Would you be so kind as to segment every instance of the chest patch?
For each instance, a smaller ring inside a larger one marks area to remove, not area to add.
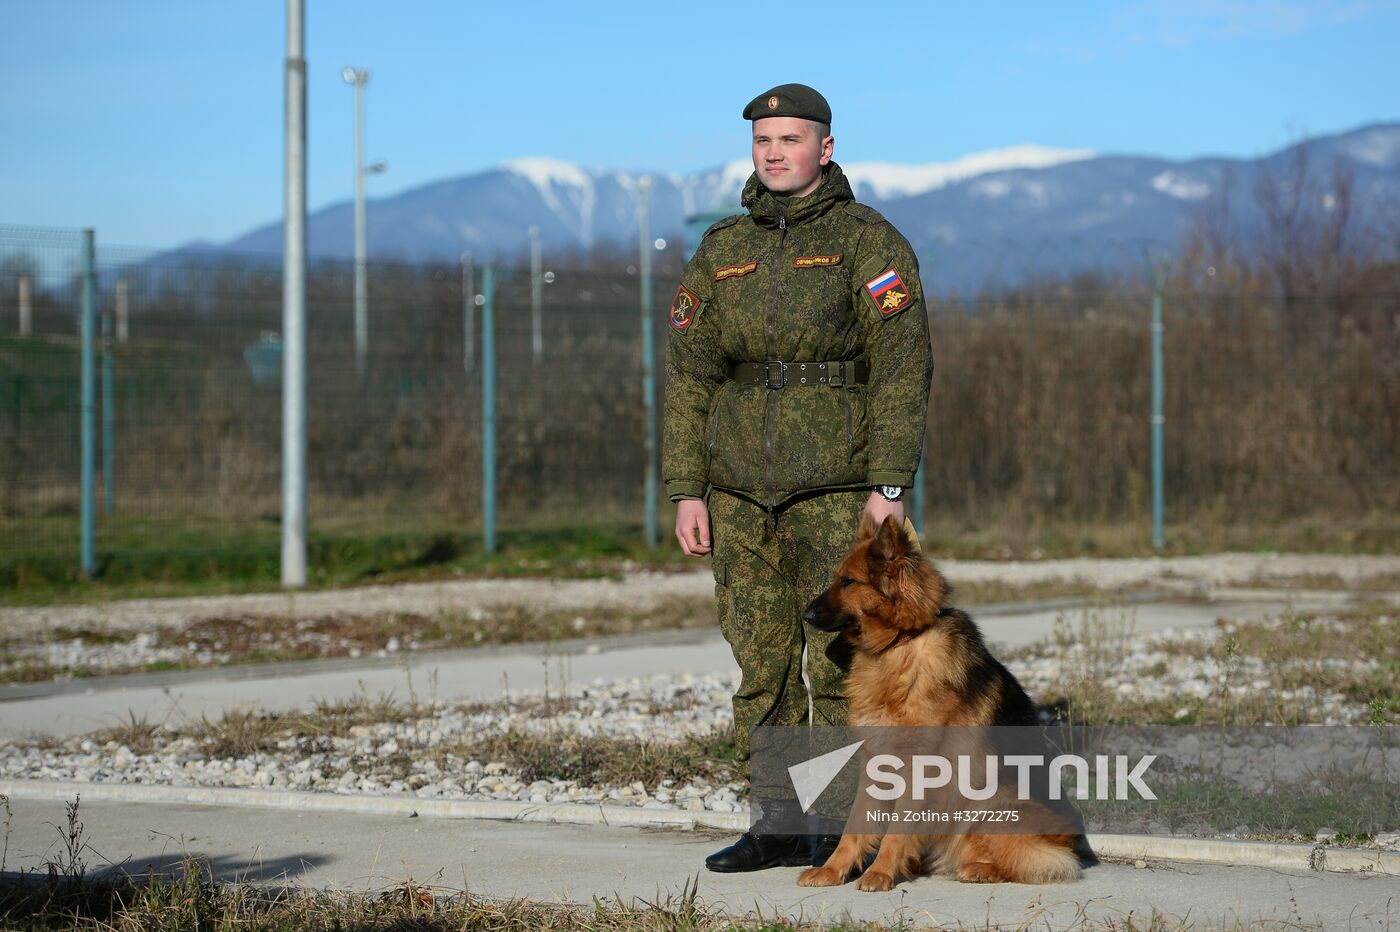
[[[903,282],[896,269],[892,268],[866,283],[865,287],[873,299],[880,314],[885,317],[891,316],[906,307],[911,300],[910,290]]]
[[[799,256],[793,259],[793,267],[798,268],[811,268],[835,266],[841,264],[844,254],[836,254],[833,255]]]
[[[744,264],[727,266],[717,269],[714,275],[714,281],[720,281],[725,280],[730,278],[741,277],[755,271],[757,267],[756,261],[750,261]]]
[[[696,296],[682,285],[678,289],[671,306],[669,318],[670,324],[674,330],[681,332],[686,331],[693,321],[701,302]]]

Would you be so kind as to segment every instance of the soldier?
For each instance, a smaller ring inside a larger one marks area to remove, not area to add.
[[[862,512],[904,520],[903,490],[911,486],[921,453],[932,366],[927,320],[915,254],[906,240],[876,211],[855,201],[851,187],[832,157],[831,110],[821,94],[803,84],[785,84],[757,96],[742,113],[752,124],[753,173],[742,191],[745,213],[721,220],[706,231],[670,306],[663,472],[669,498],[677,504],[676,536],[687,556],[712,555],[718,618],[743,675],[733,701],[739,755],[747,761],[751,731],[756,725],[846,724],[841,641],[802,625],[799,613],[830,582],[836,566],[853,542]],[[835,839],[751,832],[705,861],[711,871],[746,871],[774,866],[823,863]]]

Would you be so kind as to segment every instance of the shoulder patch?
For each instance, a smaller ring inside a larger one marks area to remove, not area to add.
[[[744,276],[756,270],[757,266],[757,262],[752,260],[744,264],[727,266],[717,269],[714,275],[714,281],[720,281],[731,278]]]
[[[853,201],[849,201],[844,204],[845,211],[855,217],[867,223],[872,224],[886,222],[886,218],[878,211],[866,205]]]
[[[701,304],[700,299],[682,284],[673,299],[670,310],[669,319],[671,327],[678,332],[684,333],[693,322]]]
[[[706,229],[701,238],[702,240],[713,233],[734,225],[748,215],[740,213],[732,215],[724,218],[714,223]]]
[[[904,309],[911,302],[911,290],[904,284],[896,268],[892,267],[864,284],[865,289],[874,301],[877,309],[882,317],[889,317]]]

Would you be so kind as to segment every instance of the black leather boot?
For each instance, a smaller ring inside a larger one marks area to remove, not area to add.
[[[717,872],[745,872],[784,866],[808,866],[813,863],[807,836],[744,833],[737,842],[707,857],[704,864],[709,870]]]
[[[841,833],[835,834],[819,834],[807,836],[810,853],[810,864],[814,867],[822,867],[834,852],[841,838]]]

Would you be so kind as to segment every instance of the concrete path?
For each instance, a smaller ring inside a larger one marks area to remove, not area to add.
[[[217,716],[226,708],[257,705],[270,710],[294,710],[317,698],[332,699],[389,693],[406,700],[412,691],[419,699],[470,700],[499,698],[507,691],[559,690],[584,685],[598,678],[613,679],[667,673],[711,673],[735,670],[732,654],[715,629],[404,655],[394,660],[322,661],[24,685],[0,689],[0,740],[39,735],[62,736],[86,732],[134,716],[156,722]],[[1318,593],[1295,599],[1274,598],[1224,602],[1160,602],[1125,606],[1137,634],[1173,627],[1210,626],[1220,617],[1247,619],[1274,616],[1289,605],[1299,610],[1336,609],[1349,597],[1346,593]],[[987,608],[975,614],[995,650],[1027,645],[1049,637],[1062,613],[1074,622],[1084,611],[1082,602]]]
[[[1188,919],[1197,928],[1272,920],[1293,928],[1388,929],[1400,915],[1400,881],[1392,876],[1236,868],[1178,862],[1147,862],[1146,867],[1108,863],[1089,868],[1081,882],[1058,886],[964,885],[940,878],[920,878],[886,893],[862,893],[849,886],[816,890],[796,887],[797,867],[736,876],[705,872],[702,858],[729,838],[703,833],[339,813],[309,813],[130,803],[81,803],[90,871],[114,864],[134,872],[174,868],[186,854],[207,861],[220,880],[289,881],[313,887],[361,892],[382,889],[407,879],[485,896],[589,904],[594,898],[677,902],[690,882],[697,882],[700,902],[724,912],[833,921],[844,918],[929,925],[992,924],[1064,928],[1086,920],[1146,923],[1154,911]],[[58,827],[65,824],[62,801],[14,800],[6,870],[37,869],[60,856]]]

